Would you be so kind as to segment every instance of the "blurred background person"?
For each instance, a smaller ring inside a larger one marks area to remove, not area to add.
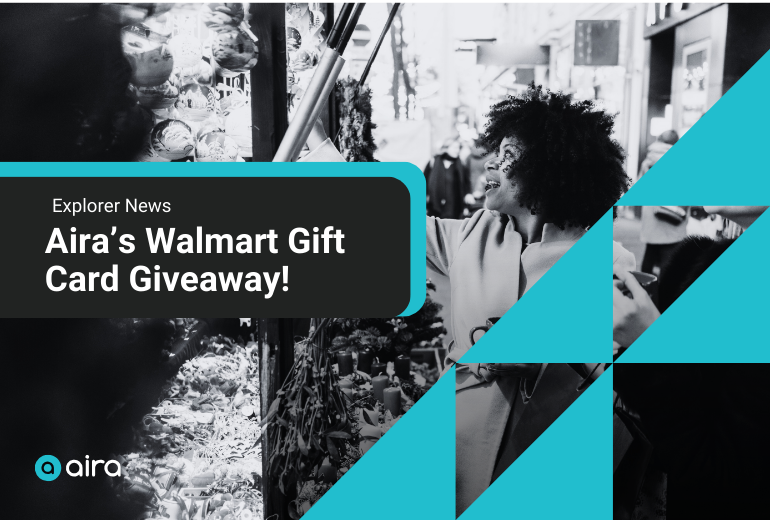
[[[471,213],[483,208],[484,204],[486,187],[486,172],[485,163],[490,157],[480,145],[477,140],[473,140],[470,144],[467,160],[467,168],[469,172],[471,189],[472,201],[468,197],[469,209]]]
[[[647,150],[647,154],[640,167],[638,178],[640,179],[648,170],[654,166],[657,162],[679,139],[677,132],[673,130],[667,130],[659,135],[656,141],[651,144]]]
[[[441,152],[433,158],[424,170],[427,192],[427,212],[430,217],[457,219],[461,217],[466,207],[466,196],[470,195],[471,189],[469,172],[459,159],[461,148],[459,141],[453,138],[445,141],[441,148]]]
[[[687,235],[687,208],[670,206],[650,206],[642,208],[641,229],[640,239],[646,246],[641,268],[642,272],[658,275],[662,264],[666,262],[672,251]],[[641,179],[680,138],[674,130],[667,130],[659,135],[657,141],[648,146],[648,152],[640,167],[638,178]]]
[[[677,246],[684,240],[687,235],[688,207],[682,206],[642,206],[640,241],[646,245],[641,267],[643,272],[658,276],[662,265],[666,263]]]

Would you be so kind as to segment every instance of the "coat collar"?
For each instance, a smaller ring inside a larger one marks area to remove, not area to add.
[[[586,233],[585,229],[577,227],[565,227],[563,230],[554,224],[550,223],[545,223],[543,229],[541,241],[533,243],[534,244],[540,243],[544,244],[554,242],[568,241],[572,242],[576,241]],[[514,219],[509,214],[504,216],[513,227],[516,231],[516,224]]]

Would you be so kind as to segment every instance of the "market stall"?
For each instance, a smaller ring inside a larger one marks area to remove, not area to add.
[[[434,288],[429,282],[426,303],[420,311],[409,317],[386,319],[313,319],[307,336],[299,338],[294,345],[293,363],[262,422],[264,429],[263,446],[267,457],[266,476],[286,499],[281,511],[273,510],[281,517],[299,518],[338,481],[430,388],[439,378],[445,353],[442,342],[445,332],[439,313],[441,306],[431,300],[430,293]]]
[[[133,450],[118,457],[123,466],[123,476],[114,483],[119,498],[130,503],[139,504],[145,509],[142,518],[251,520],[263,517],[263,504],[261,487],[262,463],[260,412],[259,346],[256,342],[219,335],[211,337],[200,335],[207,327],[204,321],[176,319],[185,330],[170,353],[167,363],[173,374],[163,386],[156,405],[134,427]]]
[[[315,3],[260,4],[236,3],[118,4],[105,7],[120,25],[123,52],[131,67],[129,93],[135,104],[127,110],[126,120],[145,135],[145,145],[134,160],[148,162],[192,161],[205,162],[266,161],[272,158],[318,66],[334,16],[333,4]],[[330,133],[336,128],[335,117],[330,118],[331,105],[322,111],[321,118]]]

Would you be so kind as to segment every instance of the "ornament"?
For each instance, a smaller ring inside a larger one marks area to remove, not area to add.
[[[236,89],[231,91],[230,95],[225,95],[220,101],[220,109],[223,116],[227,116],[230,112],[244,105],[248,102],[246,97],[243,91],[239,89]]]
[[[161,85],[168,80],[173,70],[174,63],[173,56],[167,44],[166,38],[142,24],[123,27],[122,32],[122,45],[124,54],[129,62],[132,70],[130,82],[135,86],[144,87]]]
[[[289,68],[287,68],[287,88],[288,92],[291,92],[292,87],[296,84],[296,77],[294,72]]]
[[[148,133],[147,137],[141,151],[137,155],[134,159],[137,162],[168,162],[171,160],[160,156],[153,148],[151,142],[150,133]]]
[[[186,85],[192,83],[197,83],[202,85],[211,86],[214,75],[213,67],[206,61],[202,59],[193,66],[179,69],[175,69],[174,73],[177,78],[180,85]]]
[[[211,46],[212,52],[212,56],[219,67],[234,73],[242,73],[248,71],[256,65],[258,58],[258,49],[252,40],[244,31],[234,29],[217,33],[213,36]]]
[[[290,22],[298,20],[304,16],[308,12],[309,8],[309,3],[285,3],[286,15],[286,20]]]
[[[178,109],[183,119],[194,121],[202,121],[216,113],[216,97],[212,89],[206,86],[194,83],[183,86],[180,90],[179,96],[175,105]]]
[[[197,144],[195,152],[195,160],[198,162],[235,162],[238,157],[238,145],[234,140],[222,132],[209,132],[201,137]]]
[[[164,109],[172,106],[178,97],[180,90],[169,81],[167,81],[160,85],[148,87],[136,87],[132,85],[128,86],[141,105],[149,109]]]
[[[168,119],[157,124],[152,130],[150,139],[153,150],[161,157],[172,160],[176,160],[181,159],[189,155],[194,150],[194,142],[191,128],[182,121],[174,119]]]
[[[215,31],[226,29],[230,27],[236,27],[244,20],[244,11],[242,3],[205,3],[201,10],[201,16],[202,20],[207,27]]]
[[[290,52],[295,52],[299,50],[301,46],[302,42],[302,37],[299,31],[295,28],[290,26],[286,26],[286,34],[287,50]]]
[[[198,142],[205,134],[213,132],[225,132],[225,130],[221,128],[215,117],[212,119],[201,123],[199,128],[196,134],[195,141]]]
[[[191,35],[184,34],[176,36],[169,40],[168,44],[174,57],[174,62],[177,67],[182,68],[194,67],[202,58],[202,50],[200,40]]]

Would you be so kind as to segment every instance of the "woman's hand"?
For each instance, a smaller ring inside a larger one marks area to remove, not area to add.
[[[628,347],[659,317],[660,313],[646,292],[630,272],[619,270],[614,273],[630,293],[632,298],[625,296],[616,282],[613,287],[613,332],[614,350],[617,350],[617,345]]]

